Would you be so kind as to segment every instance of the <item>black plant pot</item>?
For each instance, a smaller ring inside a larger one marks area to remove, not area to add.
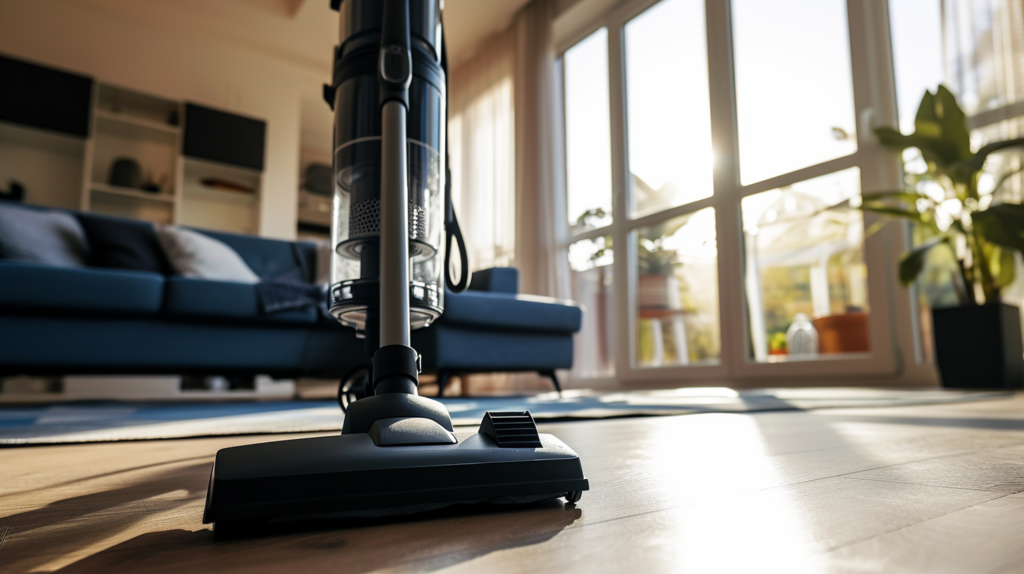
[[[935,352],[943,387],[947,388],[976,389],[1018,389],[1024,387],[1024,350],[1019,309],[1015,306],[1000,303],[980,306],[969,306],[933,309]]]

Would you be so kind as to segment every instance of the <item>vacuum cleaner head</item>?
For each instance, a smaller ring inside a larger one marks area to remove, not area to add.
[[[589,486],[576,453],[551,434],[538,434],[529,412],[486,414],[479,433],[452,433],[426,419],[400,418],[375,422],[369,432],[264,443],[223,449],[217,455],[207,496],[204,522],[221,526],[240,523],[273,523],[296,520],[354,517],[377,518],[430,511],[457,504],[521,504],[561,497],[575,503]]]

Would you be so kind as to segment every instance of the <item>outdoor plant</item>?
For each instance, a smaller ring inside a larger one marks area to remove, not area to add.
[[[951,249],[958,263],[959,279],[952,281],[961,305],[979,304],[975,291],[980,291],[987,303],[999,302],[1001,290],[1013,282],[1015,271],[1015,252],[1024,252],[1024,205],[999,201],[999,190],[1019,169],[1001,174],[992,189],[979,189],[986,161],[993,153],[1013,147],[1024,146],[1024,138],[991,143],[972,153],[965,115],[951,91],[940,85],[934,94],[926,91],[915,118],[915,132],[905,136],[893,127],[876,128],[875,133],[883,145],[893,150],[918,149],[927,166],[925,173],[907,175],[906,189],[863,195],[859,208],[889,217],[909,220],[917,224],[918,245],[902,256],[899,265],[899,278],[905,286],[913,283],[924,267],[928,251],[941,246]]]

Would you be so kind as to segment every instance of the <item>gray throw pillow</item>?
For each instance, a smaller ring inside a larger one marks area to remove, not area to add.
[[[32,209],[0,201],[0,259],[4,259],[68,267],[83,267],[88,265],[88,244],[82,227],[74,216],[65,212]]]
[[[220,241],[198,232],[173,226],[158,225],[155,229],[158,241],[171,264],[177,272],[186,277],[193,278],[254,284],[261,280],[232,248]]]

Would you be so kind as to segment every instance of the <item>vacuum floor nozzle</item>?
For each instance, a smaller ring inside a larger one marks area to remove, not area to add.
[[[523,447],[519,441],[507,442],[510,431],[507,424],[503,432],[506,440],[497,441],[487,427],[489,419],[509,418],[509,413],[488,413],[480,433],[453,433],[454,444],[401,444],[377,446],[381,433],[359,433],[273,442],[224,449],[218,452],[207,495],[204,522],[224,526],[231,524],[278,523],[282,521],[355,517],[373,518],[421,513],[459,504],[521,504],[562,497],[574,503],[589,486],[577,454],[551,434],[534,434],[540,446]]]

